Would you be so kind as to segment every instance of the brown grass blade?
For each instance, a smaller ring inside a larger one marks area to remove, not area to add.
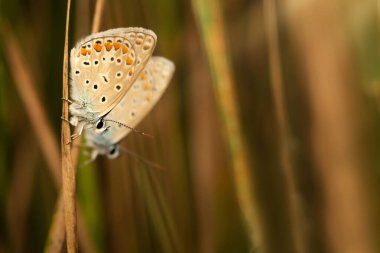
[[[35,141],[33,136],[25,134],[20,135],[22,142],[17,149],[15,157],[22,158],[20,159],[15,159],[12,168],[12,175],[9,193],[7,200],[7,225],[8,223],[12,252],[25,252],[26,250],[27,233],[28,215],[31,208],[33,192],[33,184],[35,176],[35,167],[39,151],[38,149],[31,149],[29,144]]]
[[[5,41],[6,50],[5,51],[10,67],[11,72],[23,103],[37,137],[37,141],[47,162],[56,187],[60,189],[61,183],[60,166],[59,149],[53,134],[52,128],[47,119],[46,114],[39,99],[34,87],[36,87],[30,73],[29,69],[26,65],[19,48],[20,48],[19,44],[16,40],[11,29],[3,22],[3,26],[1,28],[1,34]],[[53,227],[60,222],[53,221],[49,234],[52,236],[48,238],[45,248],[45,252],[60,252],[60,250],[56,251],[55,245],[59,244],[59,241],[64,241],[64,229],[60,230]],[[85,228],[81,228],[80,239],[83,244],[88,241],[88,234],[85,230]],[[51,231],[61,231],[61,233],[56,234]],[[55,218],[61,218],[57,215],[54,215]],[[79,224],[83,224],[82,220]],[[56,205],[58,208],[59,204]]]
[[[267,38],[269,44],[268,48],[271,80],[272,92],[276,114],[276,118],[278,126],[278,137],[280,158],[282,169],[286,179],[286,186],[289,204],[290,214],[290,221],[292,225],[289,229],[291,230],[293,237],[296,252],[301,253],[307,252],[305,247],[306,241],[304,234],[306,232],[303,222],[304,214],[301,208],[301,201],[297,187],[296,176],[291,153],[289,140],[291,139],[287,117],[288,119],[284,98],[283,89],[284,87],[283,82],[281,62],[277,23],[277,19],[276,4],[275,0],[265,0],[263,3],[263,10],[265,19]]]
[[[93,19],[92,29],[92,33],[98,32],[99,30],[101,19],[104,8],[104,0],[97,0],[96,2],[94,18]]]
[[[375,222],[371,212],[375,192],[371,188],[371,181],[367,177],[368,169],[363,162],[363,154],[360,145],[360,132],[363,128],[360,115],[360,104],[357,98],[358,91],[354,83],[357,77],[355,75],[356,66],[350,56],[351,46],[347,42],[349,37],[344,19],[345,1],[320,1],[316,0],[308,1],[306,5],[299,1],[291,0],[286,2],[287,14],[297,54],[301,56],[302,72],[306,77],[305,88],[308,94],[311,120],[310,140],[315,172],[319,181],[322,204],[320,213],[324,238],[329,252],[379,252],[375,245],[377,239],[372,227]]]
[[[55,210],[50,227],[49,232],[48,238],[45,244],[45,247],[44,252],[47,253],[58,253],[62,252],[63,245],[65,240],[65,231],[64,226],[65,228],[64,209],[64,204],[62,192],[61,192],[58,198],[56,205]]]
[[[76,202],[76,171],[72,164],[71,157],[71,150],[70,145],[66,145],[71,141],[70,128],[69,123],[62,119],[61,143],[62,161],[62,175],[64,207],[66,231],[66,244],[68,253],[74,253],[78,251],[77,234],[77,225]],[[63,98],[69,99],[68,88],[68,40],[69,22],[71,1],[67,0],[67,10],[64,48],[63,71],[63,82],[62,86]],[[64,119],[68,119],[68,104],[67,100],[62,100],[62,116]]]
[[[60,161],[59,150],[58,152],[56,141],[51,127],[46,116],[47,115],[43,108],[39,98],[34,88],[36,86],[26,65],[19,48],[20,48],[19,44],[16,40],[12,30],[7,25],[3,25],[1,30],[3,41],[4,39],[5,52],[10,68],[9,68],[15,81],[16,87],[19,93],[32,126],[37,138],[38,143],[47,162],[50,172],[55,183],[59,188],[61,184]]]
[[[50,230],[49,235],[48,242],[49,242],[45,248],[45,253],[61,252],[65,236],[65,221],[63,217],[64,213],[63,203],[64,199],[61,192],[58,201],[55,213]],[[83,216],[82,216],[81,212],[78,212],[78,235],[80,244],[83,252],[91,253],[95,251],[88,232],[87,232]],[[104,7],[104,0],[98,0],[96,5],[93,23],[92,30],[93,33],[99,31],[100,22]],[[74,171],[76,171],[79,155],[80,148],[74,148],[71,153],[72,166]],[[80,146],[83,138],[78,138],[74,140],[73,146]]]
[[[202,253],[213,252],[217,241],[217,228],[216,230],[217,219],[214,214],[216,213],[216,208],[213,201],[216,196],[216,191],[217,184],[215,176],[220,170],[225,170],[229,167],[227,165],[226,153],[222,153],[223,147],[223,142],[219,131],[214,131],[219,128],[218,119],[218,112],[214,100],[209,98],[213,96],[213,90],[208,84],[212,82],[211,78],[208,73],[207,62],[204,60],[200,61],[198,52],[202,49],[199,36],[194,36],[197,31],[194,22],[188,22],[189,24],[187,39],[187,50],[189,82],[190,82],[188,93],[189,100],[191,104],[191,109],[190,113],[191,123],[189,128],[191,132],[190,143],[190,156],[193,164],[191,170],[193,172],[194,190],[198,220],[199,233],[197,233],[198,245],[197,252]]]
[[[47,253],[53,253],[62,252],[63,246],[65,239],[65,223],[64,214],[65,216],[64,207],[64,200],[62,196],[63,194],[62,189],[59,196],[57,201],[54,215],[50,226],[48,238],[46,242],[44,252]],[[83,215],[81,211],[78,206],[77,218],[78,234],[79,243],[82,252],[88,253],[92,253],[96,252],[89,236],[89,233],[85,224]],[[72,149],[72,167],[77,168],[78,157],[79,155],[79,148]],[[73,143],[73,146],[77,146],[81,142],[81,138],[76,138]]]
[[[229,56],[225,40],[223,20],[221,13],[220,2],[217,0],[204,1],[200,0],[192,0],[192,4],[202,37],[211,70],[213,80],[214,90],[222,119],[225,140],[229,149],[232,163],[236,190],[241,211],[245,219],[245,222],[252,245],[261,244],[261,237],[257,210],[254,207],[253,199],[254,201],[253,189],[251,182],[252,175],[251,174],[246,148],[242,137],[237,108],[233,76],[228,60]]]

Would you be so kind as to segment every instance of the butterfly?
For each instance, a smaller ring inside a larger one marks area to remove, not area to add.
[[[93,34],[79,41],[71,51],[70,56],[71,73],[70,94],[70,104],[69,109],[71,116],[70,123],[78,128],[72,138],[79,136],[85,128],[95,128],[99,133],[105,130],[105,125],[102,119],[117,106],[140,74],[151,56],[156,45],[157,37],[153,31],[142,28],[117,28],[98,33]]]
[[[117,106],[109,113],[105,116],[103,120],[106,130],[99,134],[95,129],[90,128],[85,130],[86,140],[87,146],[92,148],[91,157],[90,161],[92,161],[99,155],[106,155],[111,159],[118,157],[120,153],[118,143],[135,128],[156,104],[166,89],[170,81],[175,70],[174,63],[163,57],[155,56],[150,58],[146,66],[132,86]]]

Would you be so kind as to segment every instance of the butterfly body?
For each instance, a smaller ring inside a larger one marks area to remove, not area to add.
[[[113,133],[112,128],[109,128],[103,132],[99,134],[93,133],[95,134],[88,134],[86,131],[86,138],[87,146],[91,148],[92,148],[91,157],[91,161],[95,159],[99,155],[106,155],[109,159],[113,159],[118,157],[119,155],[119,145],[116,143],[112,143],[112,137]]]
[[[73,125],[78,126],[78,135],[83,129],[90,128],[98,128],[99,124],[97,124],[101,119],[116,107],[141,73],[153,52],[157,38],[153,31],[142,28],[118,28],[91,35],[78,42],[76,46],[71,50],[70,57],[71,72],[70,99],[72,103],[69,108],[72,117],[70,121]],[[105,129],[103,125],[101,129]]]

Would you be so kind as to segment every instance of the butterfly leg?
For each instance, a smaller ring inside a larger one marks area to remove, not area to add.
[[[70,140],[67,144],[67,145],[72,143],[73,140],[77,138],[81,135],[85,125],[82,121],[82,123],[79,123],[76,128],[76,132],[75,133],[71,135]]]
[[[68,102],[70,104],[74,103],[70,100],[66,98],[63,98],[62,96],[61,100]]]
[[[98,155],[98,151],[94,150],[91,152],[91,156],[90,159],[89,159],[82,164],[80,165],[80,169],[81,168],[89,164],[94,161],[97,157]]]
[[[62,116],[61,115],[61,120],[66,121],[68,123],[70,123],[70,121]]]

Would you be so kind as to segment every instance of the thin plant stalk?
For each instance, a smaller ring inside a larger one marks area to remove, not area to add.
[[[65,234],[65,221],[63,217],[64,216],[63,193],[61,192],[56,205],[56,209],[55,214],[53,218],[52,224],[50,228],[49,235],[47,242],[49,242],[45,247],[45,253],[61,252],[62,247],[64,242]],[[95,250],[88,235],[82,214],[78,211],[78,236],[83,252],[91,253],[96,251]],[[104,0],[98,0],[96,4],[95,12],[93,21],[92,32],[98,32],[104,7]],[[71,153],[72,166],[76,175],[76,170],[78,162],[79,154],[79,148],[75,148]],[[83,138],[76,138],[72,146],[77,147],[81,144]],[[67,115],[66,119],[69,117]]]
[[[57,253],[62,252],[62,247],[64,243],[65,237],[65,232],[64,225],[65,227],[64,210],[64,204],[62,192],[58,195],[58,199],[56,205],[55,210],[49,230],[48,238],[46,242],[44,252],[47,253]]]
[[[8,61],[11,66],[12,74],[15,80],[16,86],[20,94],[23,103],[37,137],[37,141],[41,147],[43,155],[48,163],[48,167],[54,181],[56,188],[60,189],[61,187],[60,164],[59,151],[58,145],[54,137],[52,129],[47,119],[46,114],[41,104],[37,94],[34,88],[36,86],[31,76],[29,69],[25,64],[17,42],[13,33],[5,24],[2,28],[2,37],[8,42],[3,44],[7,47],[5,51],[7,54]],[[58,251],[56,246],[60,241],[64,242],[64,220],[58,215],[54,215],[52,225],[50,228],[49,237],[46,244],[44,252],[61,252],[62,246]],[[80,237],[79,237],[81,244],[87,245],[88,238],[88,234],[85,227],[80,226]],[[54,228],[55,224],[59,224],[59,222],[55,222],[54,219],[62,220],[62,230]],[[60,235],[51,231],[62,231]],[[79,220],[80,224],[84,224],[85,223]],[[57,198],[59,203],[61,198]],[[60,206],[60,203],[55,206]]]
[[[35,139],[30,135],[22,136],[22,142],[16,151],[15,157],[22,157],[22,159],[15,159],[12,166],[12,176],[10,182],[10,187],[7,199],[7,225],[8,223],[11,244],[14,252],[25,252],[26,248],[27,222],[28,215],[31,208],[33,192],[32,190],[35,177],[35,167],[39,151],[35,149],[30,149],[30,143]]]
[[[71,140],[70,127],[67,118],[68,120],[68,41],[69,21],[71,0],[67,0],[67,10],[64,48],[63,71],[63,79],[62,88],[63,92],[62,109],[62,118],[66,120],[62,120],[61,142],[62,162],[62,175],[64,207],[65,214],[66,236],[67,249],[68,253],[75,253],[78,251],[77,234],[77,225],[76,202],[76,172],[71,160],[71,148],[68,144]]]
[[[197,252],[202,253],[215,252],[214,248],[216,243],[216,224],[217,224],[215,215],[216,211],[214,199],[216,195],[216,185],[215,174],[219,172],[221,168],[225,168],[225,159],[220,159],[221,143],[220,133],[215,131],[218,126],[218,118],[215,101],[209,98],[213,96],[213,88],[207,85],[211,82],[211,77],[209,76],[206,61],[199,61],[199,55],[197,54],[201,49],[201,44],[200,39],[193,35],[197,32],[194,22],[189,22],[187,39],[189,67],[188,71],[190,84],[188,94],[191,111],[191,124],[189,129],[191,129],[190,146],[190,150],[194,180],[194,191],[198,222],[199,231],[197,234],[198,245],[197,246]],[[223,158],[226,155],[222,154]]]
[[[301,202],[296,183],[296,175],[291,155],[289,140],[291,137],[287,120],[287,113],[284,100],[283,87],[283,82],[281,62],[278,33],[277,20],[276,4],[275,0],[264,0],[263,5],[263,10],[265,19],[267,40],[269,45],[268,47],[272,94],[274,98],[274,103],[276,114],[276,118],[278,126],[278,135],[279,149],[281,164],[286,180],[286,188],[289,199],[290,219],[292,226],[289,228],[292,233],[296,252],[301,253],[307,252],[305,247],[306,239],[304,235],[305,231],[303,223],[303,213],[301,207]]]
[[[104,0],[97,0],[96,2],[94,18],[93,17],[92,29],[92,33],[98,32],[99,30],[100,25],[101,21],[102,14],[104,9]]]
[[[25,109],[37,138],[36,139],[40,146],[55,184],[59,189],[61,185],[60,162],[60,158],[55,138],[51,127],[46,116],[47,115],[42,106],[39,98],[34,88],[35,86],[29,71],[26,65],[18,46],[19,44],[16,40],[12,31],[5,23],[2,27],[2,38],[5,42],[4,45],[6,50],[5,51],[13,78],[14,78],[16,87],[19,93]]]
[[[149,177],[146,168],[138,171],[138,175],[137,176],[139,181],[138,183],[143,193],[145,203],[147,207],[148,214],[152,222],[157,235],[159,238],[164,252],[176,252],[175,247],[171,241],[171,237],[167,225],[165,221],[162,217],[163,213],[160,204],[160,199],[157,198],[153,189],[154,186],[149,181]]]
[[[248,159],[247,152],[241,131],[241,127],[239,122],[238,111],[236,103],[235,86],[231,69],[228,60],[229,56],[224,36],[224,27],[219,0],[202,1],[204,0],[192,0],[192,4],[203,41],[210,67],[213,80],[214,90],[216,97],[222,120],[225,138],[229,151],[232,163],[236,190],[241,211],[244,217],[250,240],[252,245],[261,244],[259,223],[257,211],[254,206],[254,198],[253,189],[251,181],[252,177]]]
[[[376,235],[374,229],[375,219],[372,212],[374,207],[376,192],[368,175],[368,169],[363,161],[364,155],[361,140],[364,125],[362,121],[360,104],[357,98],[359,92],[356,86],[356,66],[350,56],[351,46],[347,41],[349,37],[345,22],[345,1],[324,1],[312,0],[306,5],[299,1],[288,0],[285,5],[291,33],[295,46],[295,50],[300,57],[302,65],[301,70],[306,79],[304,83],[309,101],[311,126],[310,131],[310,143],[312,156],[318,181],[322,207],[320,213],[323,230],[324,239],[328,252],[379,252]]]

